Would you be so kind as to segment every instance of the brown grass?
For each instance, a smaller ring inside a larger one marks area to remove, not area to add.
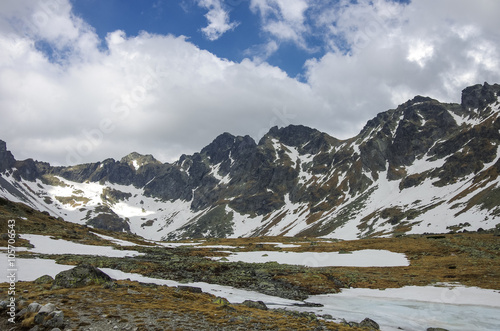
[[[188,329],[193,329],[200,318],[215,327],[241,327],[259,325],[259,329],[274,330],[312,330],[321,324],[318,320],[306,317],[296,316],[273,310],[266,311],[247,307],[243,305],[227,303],[223,300],[219,300],[213,295],[205,293],[193,293],[166,286],[147,286],[136,282],[126,281],[117,281],[118,287],[114,289],[105,289],[99,286],[90,286],[82,288],[50,290],[46,285],[42,286],[29,282],[19,282],[18,287],[29,292],[22,294],[28,302],[36,302],[44,304],[48,302],[54,303],[58,308],[62,309],[66,319],[71,325],[65,327],[76,329],[80,326],[89,325],[87,321],[81,321],[81,317],[112,320],[117,323],[127,323],[135,325],[140,328],[144,326],[143,312],[147,312],[159,317],[155,319],[155,327],[162,329],[169,329],[167,324],[171,319],[171,313],[189,316],[192,321]],[[322,321],[327,330],[358,330],[349,327],[330,322]],[[28,327],[33,325],[34,314],[24,316],[23,327]],[[0,284],[0,288],[2,292],[7,288],[8,284]]]

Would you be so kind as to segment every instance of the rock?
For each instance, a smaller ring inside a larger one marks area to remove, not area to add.
[[[55,304],[51,303],[48,303],[40,308],[38,312],[39,314],[44,313],[48,314],[56,310],[56,308]]]
[[[18,313],[17,312],[15,316],[17,317],[21,317],[22,316],[28,312],[27,309],[28,308],[25,308],[21,309]]]
[[[8,302],[6,301],[0,301],[0,310],[3,310],[7,308]]]
[[[64,313],[61,311],[54,311],[49,314],[48,315],[43,324],[45,327],[58,328],[64,325]]]
[[[37,284],[49,284],[53,283],[54,279],[54,278],[49,275],[45,275],[38,278],[34,281]]]
[[[448,331],[447,329],[441,328],[437,328],[431,327],[426,329],[428,330],[426,331]]]
[[[371,330],[380,330],[379,324],[374,321],[368,318],[365,318],[364,320],[359,323],[359,326],[363,328],[368,328]]]
[[[53,287],[66,288],[73,288],[82,287],[90,285],[99,285],[107,283],[112,281],[111,277],[106,274],[100,270],[90,265],[81,265],[72,269],[61,272],[56,275]]]
[[[294,306],[303,307],[322,307],[325,305],[317,303],[304,302],[302,303],[297,303],[293,304]]]
[[[202,293],[202,289],[198,287],[186,286],[184,285],[180,285],[176,287],[181,291],[185,291],[193,293]]]
[[[265,303],[261,301],[257,301],[245,300],[242,304],[250,308],[252,308],[264,310],[268,310],[268,308],[265,304]]]
[[[42,305],[36,302],[32,302],[34,303],[30,303],[27,308],[27,312],[39,312],[42,307]]]

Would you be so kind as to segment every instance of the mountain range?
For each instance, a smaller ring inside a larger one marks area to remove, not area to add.
[[[0,139],[0,197],[27,205],[68,221],[102,229],[131,232],[149,239],[160,240],[212,237],[289,236],[311,236],[347,239],[420,233],[440,233],[465,230],[492,229],[500,222],[500,189],[498,175],[500,171],[500,84],[467,86],[462,92],[461,103],[443,103],[428,97],[418,96],[393,109],[381,113],[367,122],[359,134],[343,141],[309,127],[294,125],[280,128],[274,127],[257,142],[249,136],[235,136],[229,133],[221,134],[199,152],[192,155],[183,155],[174,163],[162,163],[150,155],[131,153],[120,160],[108,159],[101,162],[64,166],[55,166],[31,159],[17,160]]]

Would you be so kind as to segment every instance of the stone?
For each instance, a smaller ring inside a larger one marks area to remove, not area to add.
[[[179,290],[194,293],[202,293],[202,289],[198,287],[187,286],[183,285],[176,286]]]
[[[27,308],[27,312],[39,312],[42,307],[42,305],[36,302],[32,302],[34,303],[30,303]]]
[[[263,310],[268,310],[268,308],[265,304],[264,302],[260,301],[245,300],[242,304],[250,308],[260,309]]]
[[[447,331],[449,330],[442,328],[438,328],[430,327],[425,331]]]
[[[99,269],[92,266],[83,264],[76,267],[72,269],[61,272],[56,275],[53,287],[66,288],[73,288],[82,287],[90,285],[101,285],[112,281],[111,277],[110,277]]]
[[[37,284],[49,284],[53,283],[54,279],[54,278],[49,275],[45,275],[38,278],[34,281]]]
[[[40,313],[44,313],[48,314],[56,310],[56,308],[55,304],[51,303],[47,303],[47,304],[41,307],[38,312],[40,315]]]
[[[0,310],[3,310],[7,308],[8,302],[6,301],[0,301]]]
[[[61,311],[51,311],[53,312],[49,313],[43,324],[45,327],[56,328],[62,327],[64,323],[64,313]]]
[[[365,318],[364,320],[359,323],[359,326],[363,328],[367,328],[371,330],[380,330],[379,324],[374,321],[368,318]]]

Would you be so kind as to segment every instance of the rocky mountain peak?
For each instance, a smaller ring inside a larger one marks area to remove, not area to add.
[[[157,160],[151,155],[143,155],[136,152],[132,152],[120,160],[120,163],[125,163],[137,170],[141,167],[147,164],[161,164],[161,162]]]
[[[1,140],[0,141],[0,152],[6,152],[7,150],[7,146],[5,141]]]
[[[235,136],[227,132],[222,134],[217,137],[208,145],[201,150],[201,154],[208,156],[212,164],[218,164],[230,158],[230,155],[234,156],[239,155],[246,150],[255,148],[256,144],[254,140],[249,136]]]
[[[298,147],[312,140],[316,135],[321,134],[318,130],[310,128],[306,126],[300,125],[288,125],[288,126],[280,128],[276,126],[270,129],[270,130],[263,139],[268,138],[273,138],[278,140],[286,145],[290,146],[294,146]]]
[[[496,101],[499,95],[500,89],[500,84],[495,84],[491,85],[485,82],[483,85],[479,84],[475,85],[465,88],[462,92],[462,99],[461,103],[464,108],[471,110],[478,109],[480,110],[492,103]]]
[[[5,141],[1,140],[0,141],[0,172],[2,172],[12,167],[15,163],[15,159],[13,155],[10,151],[7,150],[7,145]]]

